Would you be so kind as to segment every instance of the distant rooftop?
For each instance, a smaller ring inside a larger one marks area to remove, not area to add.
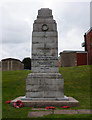
[[[61,51],[59,55],[61,55],[63,53],[88,53],[85,51],[80,51],[68,50],[64,50],[62,53]]]
[[[5,58],[7,59],[3,59],[0,61],[11,60],[15,60],[21,62],[19,59],[11,58]]]

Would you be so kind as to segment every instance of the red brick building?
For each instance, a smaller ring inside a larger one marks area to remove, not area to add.
[[[82,51],[80,52],[76,52],[77,65],[78,66],[83,65],[87,65],[87,52]]]
[[[85,47],[85,51],[89,52],[88,53],[87,57],[88,65],[92,65],[92,27],[85,33],[84,38],[84,43],[82,43],[82,47]]]
[[[64,67],[77,66],[83,65],[87,65],[87,52],[85,51],[62,51],[64,52],[60,52],[60,56],[59,60],[60,66]]]
[[[92,65],[92,27],[85,33],[84,38],[84,42],[82,43],[82,47],[85,47],[85,51],[64,51],[60,53],[60,57],[59,60],[60,66],[66,67],[70,66],[74,66],[87,65]]]

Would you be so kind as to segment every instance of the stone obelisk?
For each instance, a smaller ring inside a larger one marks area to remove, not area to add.
[[[63,79],[61,74],[58,71],[58,38],[57,25],[55,20],[53,19],[52,10],[51,10],[47,8],[43,8],[39,10],[38,13],[37,19],[35,20],[33,25],[32,40],[32,73],[29,74],[26,81],[26,98],[30,99],[31,100],[63,100],[67,98],[65,97],[64,96],[64,79]]]
[[[43,8],[39,10],[38,9],[38,14],[37,18],[34,22],[33,26],[32,39],[32,73],[31,73],[27,76],[26,83],[26,94],[23,98],[23,96],[21,96],[13,100],[12,103],[18,100],[20,100],[23,102],[24,106],[37,107],[45,107],[50,105],[59,106],[63,105],[78,106],[79,104],[79,102],[73,98],[64,96],[64,80],[62,76],[59,72],[58,67],[58,38],[57,25],[55,20],[53,19],[52,10],[48,8]]]

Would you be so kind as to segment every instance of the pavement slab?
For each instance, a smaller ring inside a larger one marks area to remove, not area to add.
[[[32,110],[47,110],[44,108],[32,108]]]
[[[55,109],[54,114],[77,114],[79,113],[75,110],[56,110]]]
[[[30,112],[28,113],[28,117],[42,117],[42,116],[51,114],[51,111],[39,111],[35,112]]]
[[[82,109],[78,110],[54,110],[54,114],[92,114],[92,110],[86,109]],[[52,111],[50,110],[46,111],[38,111],[30,112],[28,113],[28,117],[43,117],[41,116],[52,114]],[[31,110],[46,110],[43,108],[34,108]]]
[[[80,109],[82,110],[78,110],[76,111],[80,114],[92,114],[92,110],[84,109]]]

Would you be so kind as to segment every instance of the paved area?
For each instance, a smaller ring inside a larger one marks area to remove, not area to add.
[[[39,111],[35,112],[30,112],[28,113],[28,117],[42,117],[42,116],[51,114],[51,111]]]
[[[44,108],[32,108],[32,110],[47,110]]]
[[[82,109],[78,110],[54,110],[54,114],[92,114],[92,110]],[[51,110],[46,111],[48,110],[44,111],[37,111],[33,112],[33,111],[28,113],[28,117],[43,117],[41,116],[52,114]],[[31,110],[46,110],[43,108],[34,108]]]

